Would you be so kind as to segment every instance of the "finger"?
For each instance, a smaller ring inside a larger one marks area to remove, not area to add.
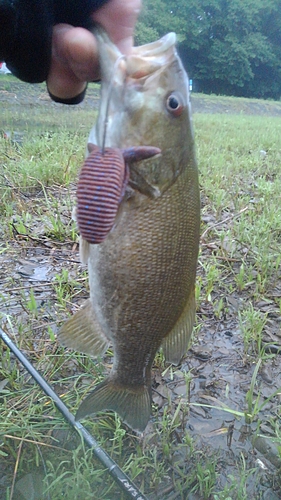
[[[50,93],[59,98],[66,99],[70,99],[79,94],[84,90],[86,81],[91,81],[99,78],[99,69],[97,45],[95,38],[89,31],[82,28],[74,28],[71,26],[62,24],[54,27],[53,34],[53,46],[52,61],[47,83]]]
[[[135,25],[141,8],[141,0],[111,0],[94,13],[92,16],[93,21],[101,24],[112,40],[123,54],[129,54],[133,46],[133,37]]]

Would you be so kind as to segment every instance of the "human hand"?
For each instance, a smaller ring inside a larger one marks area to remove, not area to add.
[[[47,81],[48,90],[54,99],[54,96],[60,100],[70,100],[82,93],[86,87],[86,82],[99,79],[98,49],[96,40],[93,34],[89,31],[83,28],[78,28],[65,24],[59,24],[54,27],[53,34],[52,62]],[[135,24],[141,7],[141,0],[111,0],[97,11],[94,12],[92,16],[93,21],[99,23],[106,31],[111,39],[118,47],[121,52],[125,54],[129,54],[133,45],[133,36]]]

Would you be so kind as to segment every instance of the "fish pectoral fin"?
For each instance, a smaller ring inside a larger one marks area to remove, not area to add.
[[[89,257],[90,247],[90,243],[87,241],[80,235],[79,242],[79,253],[80,259],[82,264],[87,265]]]
[[[75,419],[80,420],[85,417],[104,410],[111,410],[119,414],[123,421],[131,428],[136,431],[141,432],[145,429],[150,417],[151,407],[151,400],[149,390],[146,386],[137,387],[125,386],[121,386],[115,382],[113,378],[108,378],[97,386],[92,393],[87,396],[78,409]]]
[[[158,187],[151,184],[141,175],[133,165],[130,165],[130,173],[129,186],[151,199],[156,199],[160,197],[162,193]]]
[[[108,340],[103,333],[97,319],[90,300],[87,300],[84,306],[68,320],[64,324],[58,332],[58,341],[64,346],[94,357],[102,356],[107,349],[109,344]]]
[[[169,363],[171,363],[175,365],[179,364],[182,357],[187,351],[193,328],[195,317],[195,313],[196,307],[194,293],[192,293],[181,316],[172,330],[164,339],[161,345],[165,359]]]

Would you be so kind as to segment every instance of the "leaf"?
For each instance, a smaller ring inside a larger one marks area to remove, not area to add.
[[[1,381],[0,382],[0,392],[3,390],[8,383],[9,381],[9,379],[5,379]]]

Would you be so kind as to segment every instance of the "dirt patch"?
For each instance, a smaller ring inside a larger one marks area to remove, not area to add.
[[[226,97],[208,96],[197,94],[192,94],[191,100],[192,104],[193,113],[216,113],[252,115],[263,116],[281,116],[281,103],[272,101]]]
[[[217,113],[273,116],[281,116],[281,103],[273,101],[252,99],[236,98],[220,96],[221,97],[199,94],[192,94],[191,97],[192,108],[194,113]],[[46,88],[45,84],[39,84],[29,85],[25,83],[17,81],[10,81],[1,84],[1,76],[0,79],[0,103],[7,103],[16,107],[21,106],[21,108],[26,107],[30,109],[40,106],[47,106],[49,110],[51,106],[58,111],[66,108],[65,106],[51,101]],[[73,108],[78,109],[89,109],[87,108],[97,109],[99,101],[99,87],[95,84],[89,84],[84,102]]]
[[[0,102],[4,103],[8,103],[13,106],[21,106],[21,108],[27,107],[32,108],[40,106],[48,106],[48,110],[51,107],[58,110],[65,108],[67,106],[56,103],[51,100],[44,84],[27,84],[23,82],[11,80],[11,81],[1,83],[1,76],[0,79]],[[87,91],[86,99],[82,103],[78,105],[78,108],[84,108],[90,106],[97,108],[99,99],[99,92],[98,85],[89,84]],[[73,107],[77,109],[77,106]]]

